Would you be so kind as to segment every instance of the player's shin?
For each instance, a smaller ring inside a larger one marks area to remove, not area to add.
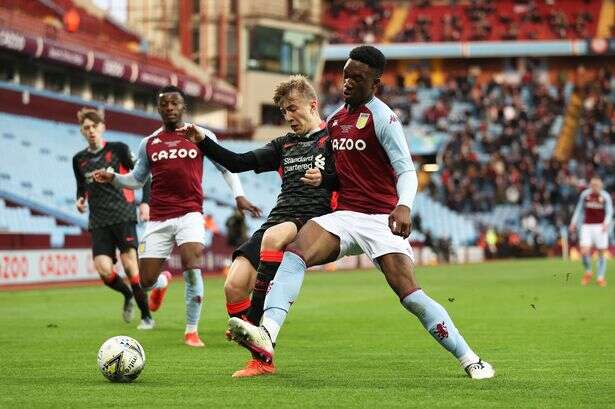
[[[196,332],[198,328],[198,324],[200,319],[202,303],[204,294],[204,287],[202,275],[200,269],[196,268],[197,269],[189,269],[183,272],[185,283],[186,322],[186,333]]]
[[[290,307],[295,301],[299,294],[305,273],[306,265],[303,259],[299,256],[291,252],[286,251],[284,255],[282,262],[273,281],[272,281],[265,299],[263,320],[262,325],[268,332],[272,342],[275,343],[280,329],[283,324]]]
[[[116,291],[122,293],[126,299],[130,299],[132,297],[132,293],[130,289],[126,284],[122,278],[117,274],[114,269],[107,277],[101,276],[101,278],[105,285]]]
[[[582,258],[582,262],[584,269],[585,273],[590,272],[592,271],[591,264],[591,259],[590,255],[583,255]]]
[[[605,255],[604,256],[603,254],[599,256],[597,263],[597,279],[600,280],[604,280],[606,271],[607,261]]]
[[[271,251],[265,250],[261,251],[260,262],[257,271],[257,275],[254,289],[252,295],[251,305],[247,315],[248,320],[257,325],[259,324],[263,315],[264,304],[267,291],[270,283],[274,278],[282,260],[283,252],[275,250]]]
[[[454,356],[464,368],[473,363],[478,362],[479,358],[470,348],[454,324],[452,320],[444,308],[420,289],[418,289],[409,294],[401,300],[402,305],[419,319],[422,324],[437,342]]]
[[[151,318],[150,309],[149,311],[147,296],[145,292],[141,286],[139,280],[139,276],[136,274],[130,277],[131,289],[138,307],[141,312],[141,319]]]

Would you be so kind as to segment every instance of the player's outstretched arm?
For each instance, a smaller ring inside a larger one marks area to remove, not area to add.
[[[258,165],[255,155],[250,152],[239,154],[229,150],[221,146],[217,143],[217,138],[214,133],[204,128],[196,126],[193,124],[186,124],[184,127],[177,129],[185,134],[188,139],[197,145],[203,154],[211,160],[232,172],[242,172],[255,170]]]
[[[411,232],[411,208],[418,189],[418,179],[403,129],[397,117],[392,113],[388,114],[383,117],[380,117],[376,126],[376,135],[380,143],[387,155],[397,177],[396,188],[399,199],[396,207],[391,213],[389,217],[389,226],[392,232],[405,238],[409,236]]]
[[[132,171],[126,174],[119,174],[114,172],[110,172],[103,169],[99,169],[93,173],[94,180],[99,183],[112,183],[115,187],[136,190],[142,188],[148,179],[150,171],[148,157],[147,159],[146,148],[147,138],[142,140],[140,145],[136,163]]]

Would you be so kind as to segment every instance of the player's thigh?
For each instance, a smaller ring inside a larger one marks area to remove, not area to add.
[[[110,225],[98,228],[91,231],[92,247],[92,255],[95,262],[95,266],[99,274],[104,275],[110,274],[112,268],[116,261],[116,248],[115,237]],[[100,256],[107,256],[105,257],[99,258],[99,262],[97,265],[96,260]],[[110,266],[109,268],[106,258],[110,259]],[[103,268],[105,270],[99,270]]]
[[[301,256],[308,267],[334,261],[337,259],[340,252],[340,239],[335,235],[326,230],[317,223],[310,219],[299,231],[294,241],[287,246],[286,250],[293,252]]]
[[[585,256],[591,252],[591,248],[593,244],[592,235],[592,230],[591,225],[583,224],[580,229],[579,234],[579,244],[581,251]]]
[[[163,265],[167,258],[139,258],[139,270],[140,280],[143,287],[150,287],[154,285],[161,271]]]
[[[419,287],[419,284],[416,278],[414,270],[414,264],[412,260],[407,254],[401,253],[388,253],[377,258],[377,262],[379,267],[386,279],[389,285],[400,298],[404,297]]]
[[[202,253],[204,248],[204,239],[205,231],[203,223],[202,214],[197,212],[191,212],[177,219],[175,239],[177,245],[179,246],[183,269],[198,268],[201,264]]]
[[[107,255],[100,254],[95,256],[93,260],[95,268],[101,277],[107,277],[112,273],[114,265],[114,260]]]
[[[261,244],[261,250],[282,250],[290,243],[294,240],[297,235],[298,231],[297,225],[293,222],[283,222],[268,228],[264,233]]]
[[[227,297],[235,295],[242,298],[249,295],[252,290],[253,290],[256,276],[256,270],[248,259],[241,255],[234,259],[229,269],[224,286]]]
[[[151,221],[146,223],[145,232],[138,246],[138,255],[140,259],[165,259],[169,257],[175,245],[175,225],[173,224],[174,220],[168,220],[166,221]]]
[[[134,275],[139,275],[137,252],[135,248],[129,248],[120,254],[120,259],[124,268],[125,273],[130,277]]]
[[[131,248],[137,248],[138,244],[136,228],[136,222],[127,221],[125,222],[119,223],[109,226],[109,229],[114,238],[114,241],[117,248],[122,252],[126,251]]]
[[[594,231],[592,233],[592,245],[599,251],[603,251],[608,248],[608,230],[604,229],[602,225],[599,224],[594,227]]]

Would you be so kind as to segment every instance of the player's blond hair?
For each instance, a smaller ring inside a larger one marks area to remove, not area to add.
[[[277,85],[274,91],[273,101],[276,106],[280,107],[284,100],[289,97],[292,91],[295,91],[306,100],[310,101],[317,99],[316,91],[305,76],[301,75],[292,75],[289,79],[284,81]]]
[[[95,124],[104,123],[104,115],[101,111],[91,108],[84,107],[77,112],[77,118],[81,126],[85,120],[88,119],[94,122]]]

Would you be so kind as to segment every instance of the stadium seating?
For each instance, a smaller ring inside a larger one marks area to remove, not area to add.
[[[51,208],[51,213],[58,218],[75,220],[75,227],[55,226],[53,217],[42,218],[28,217],[29,211],[25,208],[18,211],[9,208],[7,218],[12,221],[8,226],[8,231],[33,232],[45,232],[53,234],[53,242],[60,245],[64,234],[78,233],[80,229],[87,227],[87,215],[81,215],[74,209],[75,191],[75,184],[72,166],[72,155],[84,147],[84,142],[77,125],[67,124],[8,114],[0,112],[0,125],[3,130],[0,139],[4,152],[10,152],[0,164],[1,193],[10,193],[11,198],[30,201]],[[234,201],[232,194],[221,175],[211,161],[205,161],[204,189],[207,199],[204,205],[204,211],[213,215],[222,232],[227,231],[223,223],[232,212]],[[275,171],[255,178],[253,171],[240,176],[247,195],[252,202],[267,212],[273,207],[275,198],[279,192],[280,179]],[[141,139],[135,135],[107,130],[105,136],[108,141],[121,141],[129,145],[132,151],[136,153]],[[236,151],[246,151],[261,145],[260,143],[231,141],[223,144]],[[248,218],[249,229],[255,229],[262,221]]]
[[[477,0],[466,2],[450,2],[425,0],[414,2],[374,1],[341,1],[331,0],[323,13],[323,23],[333,30],[331,43],[422,42],[522,40],[582,39],[594,37],[597,32],[604,1],[558,0],[548,4],[542,1],[526,1],[522,2],[506,1],[493,2]]]

